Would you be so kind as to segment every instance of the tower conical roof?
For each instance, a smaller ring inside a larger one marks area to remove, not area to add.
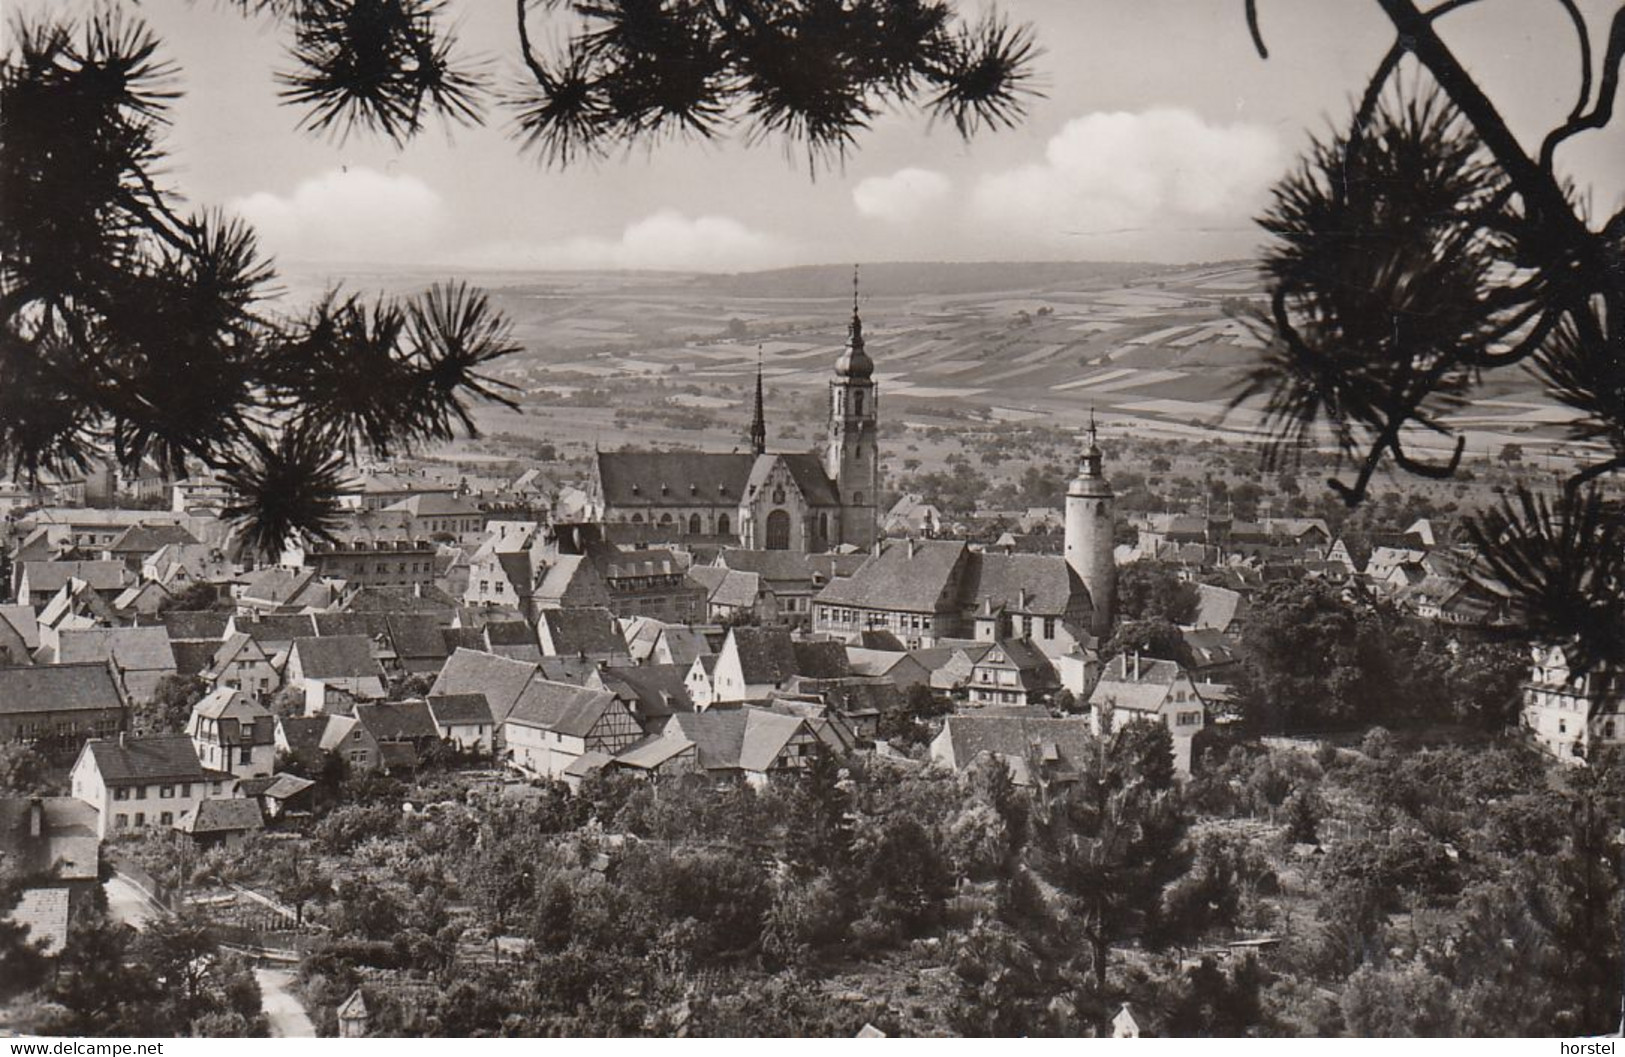
[[[853,283],[853,307],[847,343],[835,366],[837,377],[865,380],[872,378],[875,363],[866,352],[858,303],[858,271],[855,265]]]

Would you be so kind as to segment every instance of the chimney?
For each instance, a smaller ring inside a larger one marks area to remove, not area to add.
[[[36,839],[43,836],[44,826],[44,810],[42,798],[36,796],[31,798],[29,802],[29,836]]]
[[[916,551],[916,541],[912,535],[907,538],[907,556],[910,561],[915,557]]]

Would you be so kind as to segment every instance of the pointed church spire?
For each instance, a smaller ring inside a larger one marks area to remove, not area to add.
[[[853,308],[849,328],[849,339],[835,366],[838,377],[867,379],[872,376],[874,364],[866,352],[859,309],[859,266],[854,264],[853,281]]]
[[[762,346],[758,344],[758,365],[755,394],[754,413],[750,431],[752,453],[759,456],[765,452],[766,442],[766,431],[764,407]]]

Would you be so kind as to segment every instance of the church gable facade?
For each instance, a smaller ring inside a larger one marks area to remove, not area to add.
[[[878,485],[878,398],[855,299],[848,342],[837,361],[831,385],[829,435],[825,452],[768,453],[759,367],[750,453],[613,451],[597,453],[591,490],[592,518],[603,523],[635,526],[645,540],[722,543],[752,549],[817,553],[845,546],[867,550],[876,539]]]

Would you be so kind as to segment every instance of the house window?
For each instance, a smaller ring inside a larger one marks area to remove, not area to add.
[[[143,800],[147,798],[147,787],[143,786],[139,786],[135,788],[135,798],[139,800]]]
[[[239,752],[239,764],[244,765],[249,765],[252,761],[252,746],[241,746]]]
[[[116,829],[123,829],[128,828],[129,822],[129,816],[125,813],[119,813],[115,815],[114,824]]]
[[[136,812],[134,816],[134,826],[145,826],[146,815],[142,812]]]
[[[161,785],[159,788],[159,798],[172,798],[174,794],[174,787],[171,785]]]
[[[187,782],[188,783],[182,783],[180,795],[183,797],[190,797],[192,794],[192,790],[191,783]]]
[[[358,750],[349,753],[349,759],[352,764],[365,764],[367,757],[365,750]]]
[[[1053,639],[1056,634],[1056,622],[1055,618],[1045,618],[1043,625],[1043,634],[1045,639]]]
[[[130,799],[130,790],[126,787],[118,787],[113,790],[115,800],[124,801]]]
[[[160,814],[160,824],[167,826],[172,826],[174,821],[172,812],[165,811]]]

